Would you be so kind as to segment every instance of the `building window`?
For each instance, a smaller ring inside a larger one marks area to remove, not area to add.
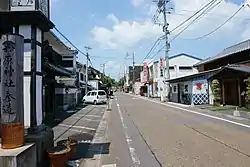
[[[163,77],[163,69],[160,69],[160,77]]]
[[[84,76],[81,72],[80,74],[80,80],[83,81],[84,81]]]
[[[174,70],[174,66],[170,66],[169,68],[170,70]]]
[[[183,66],[179,67],[179,70],[192,70],[194,68],[191,66]]]
[[[184,88],[184,92],[187,93],[188,93],[188,85],[185,85]]]
[[[177,91],[177,86],[174,86],[173,88],[173,92],[176,93]]]

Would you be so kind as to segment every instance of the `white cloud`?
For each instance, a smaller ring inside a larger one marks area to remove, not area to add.
[[[105,63],[105,68],[108,69],[113,69],[111,70],[118,71],[121,67],[121,66],[118,62],[114,61],[107,61],[106,65]]]
[[[223,1],[219,5],[203,17],[200,19],[183,33],[183,36],[190,36],[188,37],[199,36],[205,34],[211,31],[216,28],[226,20],[234,13],[239,9],[241,5],[238,5],[228,1]],[[191,0],[186,0],[186,4],[185,4],[180,0],[174,0],[175,12],[182,15],[176,15],[174,14],[169,16],[170,27],[170,30],[179,25],[182,21],[186,19],[194,13],[195,12],[187,12],[190,11],[196,11],[206,4],[208,2],[205,0],[199,0],[195,1]],[[225,35],[226,33],[230,33],[242,31],[242,29],[244,22],[244,18],[247,18],[250,13],[248,8],[244,8],[241,12],[237,14],[237,17],[236,17],[226,24],[218,31],[220,33],[215,33],[210,37],[215,37],[220,38],[220,35]]]
[[[137,7],[141,5],[144,1],[145,0],[131,0],[132,5],[135,7]]]
[[[113,14],[108,14],[107,19],[112,21],[113,23],[118,24],[119,24],[119,19]]]
[[[130,21],[120,21],[112,14],[108,16],[110,17],[111,15],[114,20],[115,20],[116,24],[113,25],[112,29],[108,29],[104,27],[99,27],[97,26],[92,29],[92,32],[94,40],[98,42],[102,45],[103,48],[115,49],[134,46],[136,44],[140,41],[143,40],[151,38],[160,34],[161,34],[161,29],[157,26],[153,24],[150,20],[146,20],[142,22]]]
[[[230,17],[234,13],[240,8],[242,4],[239,5],[227,0],[223,0],[220,4],[208,13],[203,16],[182,33],[181,37],[193,38],[201,36],[210,32],[216,28]],[[182,0],[172,0],[172,2],[174,9],[168,17],[169,27],[170,31],[192,15],[198,10],[210,1],[204,0],[185,0],[185,2]],[[246,18],[250,19],[249,15],[250,13],[249,7],[246,7],[238,13],[233,19],[226,24],[220,29],[208,37],[211,38],[220,38],[225,37],[228,33],[233,34],[241,34],[244,30],[246,23]],[[149,14],[152,18],[156,8],[155,5],[149,5],[148,8]],[[193,19],[191,19],[189,23],[188,21],[184,26],[179,28],[179,29],[172,33],[172,37],[173,36],[182,30],[185,26],[189,24]],[[163,22],[163,18],[161,16],[158,21]],[[250,0],[246,0],[245,3],[249,3]],[[242,35],[238,35],[239,38]],[[236,38],[235,36],[231,36],[232,37]]]
[[[162,28],[153,24],[151,20],[156,8],[155,5],[148,4],[143,0],[135,0],[131,2],[135,6],[146,7],[147,10],[145,12],[149,17],[141,21],[135,21],[119,20],[115,15],[111,14],[108,17],[108,19],[112,20],[114,24],[112,28],[100,27],[97,26],[92,29],[92,33],[94,40],[101,44],[102,47],[116,49],[130,47],[135,45],[140,41],[149,39],[155,37],[155,39],[162,34]],[[218,6],[200,19],[194,24],[189,27],[181,36],[185,38],[193,38],[198,37],[210,32],[221,24],[235,12],[239,9],[242,4],[240,5],[227,0],[223,0]],[[218,39],[227,37],[227,40],[231,38],[239,38],[239,40],[250,38],[250,31],[246,25],[247,22],[246,19],[250,19],[250,11],[249,7],[245,7],[237,16],[225,25],[217,32],[209,36],[209,38]],[[168,15],[168,21],[170,24],[169,29],[171,30],[181,23],[199,9],[203,6],[209,2],[206,0],[173,0],[170,2],[174,5],[174,10],[172,14]],[[178,33],[182,28],[172,33],[172,36]],[[159,17],[160,21],[162,21],[162,17]],[[245,2],[250,2],[250,0],[246,0]],[[227,35],[229,34],[236,34],[234,35]]]

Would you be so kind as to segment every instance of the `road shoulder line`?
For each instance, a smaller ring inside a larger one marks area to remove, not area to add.
[[[236,125],[246,128],[250,128],[250,125],[245,124],[237,122],[222,118],[206,114],[194,111],[184,108],[168,104],[156,101],[142,97],[130,94],[124,94],[126,95],[139,98],[143,100],[145,100],[159,104],[167,106],[173,108],[188,112],[194,114],[199,115],[213,119],[214,119],[225,122]]]
[[[105,111],[98,127],[96,131],[96,133],[91,143],[94,144],[100,143],[104,143],[106,141],[107,137],[108,125],[109,113],[106,109]],[[87,154],[91,154],[91,152],[98,152],[97,155],[96,153],[92,159],[85,159],[81,165],[79,166],[82,167],[101,167],[102,165],[102,158],[103,146],[101,146],[100,150],[96,150],[96,149],[90,146],[90,147]],[[112,104],[112,101],[111,102]]]

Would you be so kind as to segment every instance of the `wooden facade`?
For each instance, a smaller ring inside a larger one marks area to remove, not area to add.
[[[209,80],[218,79],[220,83],[221,97],[221,104],[226,105],[245,106],[245,96],[246,86],[244,80],[249,76],[250,70],[250,59],[248,55],[250,54],[250,50],[249,46],[250,40],[245,41],[225,49],[220,53],[216,56],[205,60],[197,65],[194,65],[198,68],[199,72],[202,72],[214,69],[221,68],[221,70],[212,77]]]

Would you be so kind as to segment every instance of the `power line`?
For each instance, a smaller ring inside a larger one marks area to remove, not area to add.
[[[211,0],[210,2],[205,5],[200,9],[197,11],[191,16],[185,20],[173,29],[169,32],[171,33],[180,27],[191,19],[196,15],[206,8],[208,6],[217,0]],[[149,51],[142,61],[143,62],[144,60],[148,58],[152,51],[156,46],[159,41],[165,38],[165,35],[162,36],[158,38],[150,49]]]
[[[159,45],[160,42],[160,38],[162,37],[158,38],[150,49],[146,56],[144,58],[141,63],[143,63],[143,61],[147,59],[155,47]]]
[[[227,23],[236,15],[246,6],[244,5],[242,5],[236,12],[225,21],[220,25],[216,28],[210,32],[202,36],[195,38],[191,39],[194,40],[198,40],[206,37],[216,32],[217,31]],[[247,6],[249,6],[248,3]]]
[[[70,41],[60,30],[55,27],[53,28],[65,39],[75,48],[78,52],[87,57],[87,56],[88,55],[83,52]],[[90,58],[88,56],[88,58],[90,62],[91,66],[93,66],[93,65]]]
[[[211,5],[209,4],[213,4],[216,0],[211,0],[210,2],[205,5],[200,9],[197,11],[191,16],[185,20],[173,29],[169,32],[171,33],[183,25],[194,17],[203,10],[209,6]]]
[[[92,58],[103,59],[115,59],[117,57],[107,57],[95,56],[91,56]]]
[[[148,59],[154,59],[155,57],[156,56],[162,51],[164,50],[165,46],[166,45],[163,46],[151,57]]]
[[[203,16],[205,12],[210,11],[217,6],[223,1],[221,0],[219,2],[214,5],[214,3],[217,1],[213,1],[213,3],[209,4],[206,8],[206,9],[201,12],[196,18],[191,21],[188,25],[172,38],[170,42],[174,41],[177,37],[181,35],[185,30],[197,21],[202,17],[202,14]]]

